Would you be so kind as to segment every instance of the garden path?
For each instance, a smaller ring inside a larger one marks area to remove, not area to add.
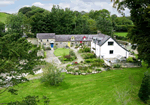
[[[73,48],[75,47],[70,47],[70,49],[72,49],[75,53],[77,57],[77,60],[74,60],[79,63],[82,61],[84,61],[84,60],[78,52],[78,49]]]

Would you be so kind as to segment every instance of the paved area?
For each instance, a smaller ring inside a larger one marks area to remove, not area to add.
[[[59,58],[54,55],[54,50],[47,50],[46,53],[46,58],[44,59],[46,62],[53,63],[53,62],[57,64],[61,64],[60,60],[58,59]]]
[[[85,61],[84,60],[78,52],[79,49],[75,49],[74,47],[69,48],[72,49],[75,53],[77,57],[77,58],[76,62],[80,63],[81,61]]]

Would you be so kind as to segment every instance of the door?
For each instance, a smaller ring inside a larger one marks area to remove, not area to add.
[[[68,42],[68,46],[70,47],[70,42]]]
[[[51,48],[53,48],[53,43],[51,43]]]

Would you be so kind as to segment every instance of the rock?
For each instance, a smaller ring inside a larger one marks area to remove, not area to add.
[[[86,75],[86,73],[81,73],[82,75]]]
[[[98,73],[96,71],[92,71],[93,74]]]
[[[74,70],[77,71],[75,70],[79,70],[79,68],[75,68]]]
[[[78,72],[75,72],[75,75],[78,75]]]

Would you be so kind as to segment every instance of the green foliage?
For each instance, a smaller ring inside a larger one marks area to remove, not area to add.
[[[0,36],[1,38],[4,34],[3,32],[5,29],[5,24],[4,23],[0,21]]]
[[[97,69],[94,71],[103,71],[101,69]]]
[[[104,18],[100,16],[97,21],[97,29],[101,31],[101,33],[108,35],[110,35],[111,37],[112,33],[113,28],[112,23],[110,18]]]
[[[74,56],[76,56],[73,50],[70,50],[69,53],[69,55]]]
[[[46,58],[46,51],[44,51],[44,58]]]
[[[96,55],[92,53],[88,53],[86,54],[82,54],[82,57],[85,59],[96,58]]]
[[[132,57],[128,57],[126,61],[129,62],[133,62],[133,58]]]
[[[65,66],[67,67],[66,68],[70,67],[71,66],[73,65],[69,64]]]
[[[148,71],[144,73],[144,75],[140,89],[138,95],[141,100],[146,103],[146,102],[150,97],[150,73]]]
[[[127,37],[115,35],[116,37],[116,39],[121,40],[128,40],[128,38]]]
[[[138,55],[139,59],[144,60],[148,65],[149,68],[150,66],[150,57],[149,59],[150,55],[150,46],[148,46],[149,44],[150,37],[148,37],[150,32],[149,27],[150,29],[150,24],[149,26],[150,21],[149,16],[150,18],[150,1],[146,0],[129,0],[121,1],[118,0],[114,1],[114,6],[117,6],[118,11],[124,13],[122,12],[124,8],[125,7],[130,9],[131,17],[132,20],[134,24],[134,25],[131,29],[130,28],[127,36],[131,41],[132,43],[136,43],[138,46]],[[134,6],[137,5],[139,6]],[[144,39],[144,44],[143,42]],[[144,4],[144,8],[143,6]]]
[[[61,76],[61,70],[52,64],[48,64],[45,68],[44,73],[43,71],[43,76],[41,78],[41,82],[48,83],[48,84],[53,86],[54,85],[59,85],[59,82],[60,84],[63,80],[64,78],[65,77]]]
[[[12,102],[7,103],[7,105],[27,105],[31,104],[34,105],[38,105],[36,104],[40,102],[40,101],[38,96],[29,96],[31,95],[27,96],[24,98],[25,99],[19,102],[20,101]],[[44,104],[49,104],[50,101],[49,98],[48,98],[45,96],[44,95],[42,99],[44,100]]]
[[[112,67],[117,68],[121,68],[121,65],[120,64],[116,64]]]

